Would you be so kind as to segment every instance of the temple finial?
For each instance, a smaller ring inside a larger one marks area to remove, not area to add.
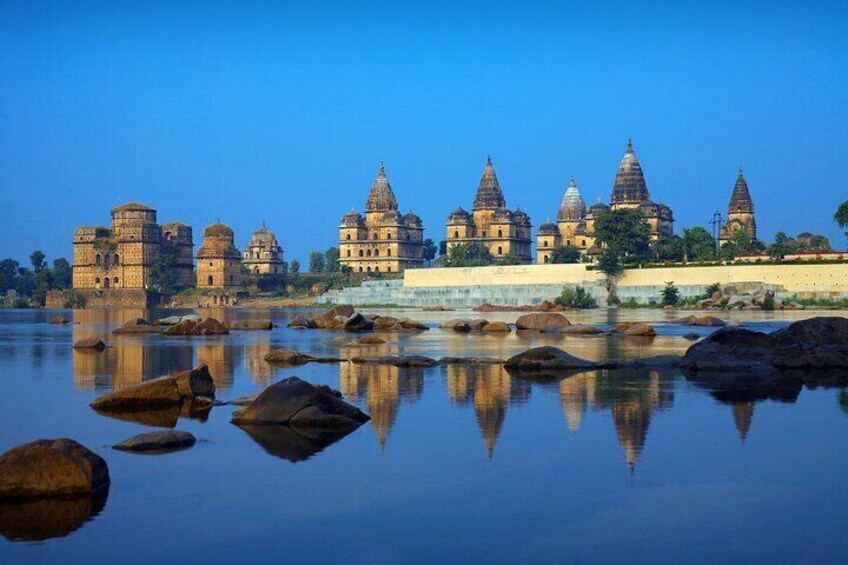
[[[627,153],[633,153],[632,138],[630,137],[628,137],[627,148]]]
[[[488,155],[487,156],[487,165],[491,165],[492,163],[490,154]]]

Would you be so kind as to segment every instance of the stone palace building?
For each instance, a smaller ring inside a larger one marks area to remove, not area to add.
[[[485,245],[496,260],[508,255],[515,255],[521,264],[531,263],[531,224],[530,217],[519,209],[512,211],[506,208],[506,202],[492,163],[491,158],[487,158],[482,178],[479,184],[471,213],[460,207],[453,211],[448,217],[446,228],[447,233],[446,244],[448,252],[453,246],[475,242]]]
[[[230,289],[240,286],[242,281],[242,263],[241,254],[234,244],[234,234],[233,229],[219,221],[205,228],[203,245],[199,249],[197,255],[197,287],[201,289]]]
[[[73,240],[73,288],[77,291],[90,291],[99,295],[107,291],[113,294],[117,291],[147,291],[150,287],[151,270],[161,255],[166,253],[173,256],[173,260],[168,262],[177,286],[190,286],[194,283],[192,227],[178,222],[158,225],[156,210],[140,203],[126,203],[111,210],[111,227],[80,227],[75,230]]]
[[[373,183],[365,208],[365,217],[355,211],[351,211],[342,218],[339,228],[339,260],[341,265],[349,267],[352,271],[362,273],[395,273],[402,272],[406,269],[420,267],[423,263],[423,224],[420,218],[411,211],[402,216],[398,211],[398,203],[385,172],[382,161],[377,176]]]
[[[252,274],[263,275],[280,275],[285,274],[283,262],[283,250],[272,231],[268,230],[263,221],[262,227],[253,233],[252,237],[244,252],[242,262],[248,272]]]

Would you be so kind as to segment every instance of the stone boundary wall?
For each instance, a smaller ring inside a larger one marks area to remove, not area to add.
[[[141,289],[94,290],[83,290],[77,289],[75,292],[84,296],[86,300],[86,308],[125,307],[139,307],[146,308],[156,306],[156,300],[150,296],[145,290]]]
[[[359,305],[394,304],[403,306],[422,307],[439,305],[447,307],[474,307],[484,303],[512,306],[539,303],[557,297],[564,286],[580,286],[587,290],[602,307],[608,302],[601,272],[586,269],[586,265],[540,265],[406,270],[404,281],[366,281],[360,287],[328,292],[321,298],[327,302]],[[658,302],[666,282],[673,281],[683,298],[702,295],[710,284],[734,285],[741,290],[773,289],[779,298],[797,295],[804,298],[848,296],[848,264],[814,265],[740,265],[713,267],[675,267],[628,270],[618,285],[618,295],[623,302],[632,299],[639,303]]]

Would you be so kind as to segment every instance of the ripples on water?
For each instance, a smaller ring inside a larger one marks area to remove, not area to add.
[[[839,561],[848,556],[848,490],[843,484],[848,472],[848,393],[835,389],[793,390],[779,402],[703,390],[675,371],[624,370],[583,372],[560,379],[537,381],[512,377],[499,366],[458,366],[417,369],[343,364],[274,369],[263,358],[275,346],[320,355],[406,353],[432,356],[509,356],[535,345],[552,344],[591,360],[685,352],[688,328],[659,324],[660,336],[648,341],[616,337],[457,334],[437,329],[421,333],[384,334],[386,345],[350,348],[330,344],[335,334],[318,331],[235,332],[223,337],[184,338],[144,335],[109,336],[109,330],[134,317],[153,319],[172,313],[117,310],[73,312],[74,325],[49,326],[50,312],[0,311],[0,375],[3,385],[1,450],[35,439],[65,436],[76,439],[108,460],[113,482],[107,501],[49,501],[13,508],[0,505],[0,556],[4,562],[172,560],[178,555],[215,562],[269,560],[280,555],[301,560],[373,562],[457,560],[484,561],[747,561]],[[101,416],[87,406],[97,394],[196,365],[201,360],[209,366],[222,400],[256,392],[291,374],[334,387],[372,416],[372,421],[346,436],[230,425],[230,405],[203,414],[174,408],[123,418]],[[201,442],[185,452],[150,457],[112,451],[110,445],[153,426],[176,427],[194,433]],[[608,326],[623,321],[670,317],[655,311],[569,313],[572,321]],[[74,339],[102,334],[110,347],[102,353],[71,350]],[[768,332],[787,323],[784,316],[762,314],[751,326]],[[268,311],[203,311],[220,318],[268,317]],[[468,313],[419,313],[406,313],[431,323]],[[282,327],[293,311],[274,310],[271,315]],[[515,314],[485,314],[490,319],[514,320]]]

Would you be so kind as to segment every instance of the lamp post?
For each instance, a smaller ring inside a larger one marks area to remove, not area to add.
[[[720,246],[719,237],[722,226],[722,217],[721,212],[715,211],[710,222],[713,228],[713,236],[715,241],[716,249],[716,255],[717,259],[720,250]]]

